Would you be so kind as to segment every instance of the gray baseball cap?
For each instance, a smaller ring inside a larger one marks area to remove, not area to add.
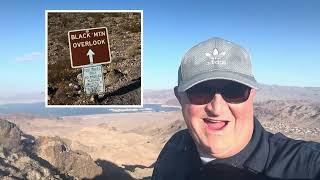
[[[208,80],[221,79],[229,80],[237,82],[246,85],[255,89],[258,89],[258,84],[253,76],[252,71],[250,56],[246,50],[240,46],[236,44],[226,40],[219,38],[212,38],[208,40],[200,43],[189,49],[182,59],[179,69],[178,74],[178,92],[182,92],[188,89],[197,84]]]

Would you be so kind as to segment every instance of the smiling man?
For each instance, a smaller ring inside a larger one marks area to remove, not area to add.
[[[173,90],[182,107],[182,113],[188,129],[177,132],[167,143],[161,152],[154,167],[152,180],[181,180],[188,179],[193,180],[219,178],[249,179],[286,178],[315,179],[320,177],[320,147],[319,143],[294,140],[286,137],[280,133],[274,134],[266,131],[254,117],[253,102],[258,85],[252,73],[250,57],[247,51],[237,44],[218,38],[212,38],[193,47],[183,57],[178,73],[178,86]]]

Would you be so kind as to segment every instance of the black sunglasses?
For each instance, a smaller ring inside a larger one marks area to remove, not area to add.
[[[221,94],[224,100],[229,103],[235,103],[233,104],[245,102],[248,98],[249,97],[251,88],[245,85],[239,83],[233,82],[232,82],[220,88],[212,87],[209,84],[205,83],[200,84],[192,87],[186,91],[187,96],[191,104],[200,105],[207,104],[212,101],[213,97],[214,97],[215,93],[217,93]]]

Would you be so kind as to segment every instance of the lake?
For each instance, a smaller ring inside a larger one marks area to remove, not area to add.
[[[99,114],[122,113],[148,112],[166,112],[177,111],[181,109],[177,107],[169,107],[163,106],[160,104],[144,104],[143,108],[46,108],[44,103],[40,102],[42,103],[19,104],[10,104],[0,105],[0,114],[4,114],[21,113],[33,114],[41,116],[59,116],[57,117],[65,116],[86,115]]]

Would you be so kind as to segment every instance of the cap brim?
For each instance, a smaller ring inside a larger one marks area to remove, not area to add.
[[[195,85],[205,81],[212,80],[220,79],[234,81],[248,86],[255,89],[258,89],[258,84],[254,77],[245,75],[239,73],[226,71],[212,71],[210,72],[209,72],[201,74],[195,76],[191,79],[178,85],[178,92],[183,92]]]

